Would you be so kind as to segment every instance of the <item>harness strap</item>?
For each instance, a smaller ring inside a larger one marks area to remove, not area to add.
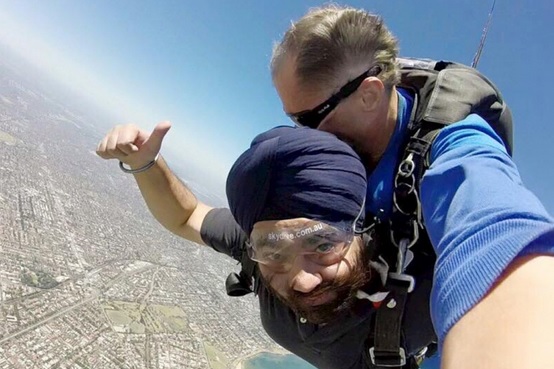
[[[416,181],[418,189],[424,171],[430,166],[429,157],[431,146],[439,132],[444,125],[422,121],[420,127],[411,138],[406,148],[406,153],[413,153],[415,159],[419,161],[416,165],[417,172],[416,173]]]
[[[402,340],[401,331],[403,313],[410,287],[410,282],[398,279],[391,278],[390,274],[385,286],[387,290],[391,292],[389,297],[376,312],[375,327],[374,346],[369,349],[369,353],[372,364],[379,368],[403,368],[407,363],[407,359],[405,350],[401,345]]]
[[[374,331],[374,346],[369,349],[369,355],[373,365],[379,368],[417,368],[419,363],[413,358],[407,357],[402,334],[402,320],[408,295],[414,288],[414,281],[413,277],[405,273],[407,265],[406,254],[419,238],[419,229],[423,228],[418,191],[421,179],[425,170],[429,165],[429,154],[431,146],[441,127],[434,124],[422,122],[418,129],[412,135],[406,147],[403,159],[399,164],[394,184],[394,196],[393,219],[390,224],[391,228],[390,239],[387,243],[397,249],[395,260],[388,259],[391,267],[395,267],[395,272],[389,274],[384,288],[392,293],[390,297],[376,312]]]

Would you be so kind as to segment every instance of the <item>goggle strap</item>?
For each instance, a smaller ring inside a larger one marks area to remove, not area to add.
[[[358,227],[358,222],[359,222],[362,215],[365,214],[365,206],[366,198],[365,196],[362,202],[362,205],[358,214],[353,222],[352,228],[354,233],[357,234],[361,234],[365,232],[370,229],[371,229],[372,225],[365,229],[358,230],[357,225]]]

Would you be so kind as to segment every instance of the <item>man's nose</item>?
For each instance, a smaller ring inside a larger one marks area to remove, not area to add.
[[[293,277],[291,287],[293,290],[304,293],[309,293],[322,283],[323,279],[320,273],[315,270],[313,264],[311,269],[306,263],[298,263],[299,260],[297,260],[296,264],[296,268],[293,268]],[[302,257],[298,257],[297,259],[302,259]]]

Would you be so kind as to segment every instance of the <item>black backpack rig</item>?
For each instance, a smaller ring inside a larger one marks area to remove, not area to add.
[[[392,215],[390,220],[382,221],[378,214],[366,217],[365,235],[375,239],[374,257],[385,261],[389,268],[385,289],[390,292],[382,307],[377,310],[373,322],[373,333],[367,338],[365,355],[368,368],[391,368],[416,369],[423,359],[432,355],[436,349],[437,340],[431,321],[429,304],[435,259],[435,252],[425,231],[418,192],[421,179],[429,164],[429,152],[434,139],[443,127],[461,120],[474,113],[485,119],[502,139],[509,154],[513,153],[513,130],[511,113],[495,85],[474,68],[453,62],[410,58],[397,58],[402,78],[398,87],[412,91],[415,97],[414,106],[408,127],[409,137],[404,146],[404,152],[398,163],[394,182]],[[244,251],[240,273],[231,273],[225,282],[228,296],[242,296],[257,290],[258,282],[256,263],[249,259]]]

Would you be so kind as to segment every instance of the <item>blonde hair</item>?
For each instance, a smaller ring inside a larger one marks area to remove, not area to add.
[[[277,75],[284,59],[293,58],[296,68],[295,72],[302,86],[318,88],[335,86],[339,83],[344,83],[344,75],[353,69],[363,65],[366,69],[377,64],[381,66],[382,70],[378,78],[389,88],[399,83],[399,74],[396,58],[398,54],[397,40],[387,28],[381,17],[363,10],[335,5],[326,6],[312,9],[298,21],[293,23],[280,42],[275,44],[270,66],[273,79]]]

